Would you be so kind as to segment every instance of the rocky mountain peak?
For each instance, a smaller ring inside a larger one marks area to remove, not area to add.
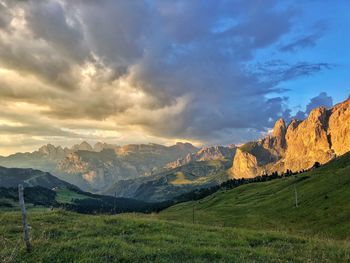
[[[73,146],[72,149],[74,151],[93,151],[93,148],[92,147],[88,142],[84,141],[81,143]]]
[[[302,121],[300,120],[296,120],[298,119],[293,118],[288,126],[287,130],[287,134],[289,131],[294,131]]]
[[[278,120],[277,120],[273,129],[272,136],[275,137],[283,138],[285,135],[287,129],[286,126],[285,121],[281,118]]]
[[[100,152],[107,149],[115,149],[119,147],[117,145],[109,144],[101,142],[97,142],[93,147],[93,150],[97,152]]]
[[[61,146],[57,146],[57,147],[51,144],[46,144],[48,145],[44,145],[38,149],[38,152],[46,156],[47,158],[52,159],[56,159],[63,158],[66,153],[67,153],[65,149],[64,150]]]
[[[276,171],[281,172],[287,169],[295,171],[310,168],[316,162],[325,163],[337,156],[338,156],[350,151],[350,97],[347,100],[334,106],[330,110],[323,107],[318,107],[312,110],[307,118],[302,121],[293,119],[287,128],[282,118],[276,122],[272,135],[253,143],[254,147],[248,147],[247,144],[242,146],[245,154],[238,151],[234,159],[234,164],[231,170],[237,178],[255,176],[263,173]],[[265,158],[267,154],[275,158]],[[262,161],[264,158],[270,161],[267,163]],[[236,163],[237,167],[233,167]],[[254,156],[256,159],[256,166],[255,161]]]
[[[327,121],[328,117],[327,110],[325,107],[318,107],[314,109],[310,112],[310,113],[307,119],[305,120],[308,122],[320,124],[324,127],[326,128],[328,125],[327,126]]]
[[[186,142],[185,143],[181,142],[175,142],[177,143],[173,146],[181,150],[185,151],[194,152],[198,150],[199,149],[190,143]]]
[[[236,151],[236,147],[232,145],[230,147],[218,146],[204,147],[200,149],[196,152],[187,154],[184,158],[179,159],[166,165],[166,168],[174,168],[190,163],[190,162],[205,161],[217,160],[232,159]]]

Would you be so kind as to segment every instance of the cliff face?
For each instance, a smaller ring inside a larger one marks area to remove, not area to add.
[[[252,154],[243,151],[239,149],[237,149],[236,154],[234,158],[233,165],[231,169],[231,173],[233,177],[237,177],[242,178],[242,177],[247,178],[253,178],[258,172],[259,167],[258,164],[257,158]]]
[[[341,155],[349,151],[350,147],[350,98],[345,102],[337,105],[331,109],[331,113],[328,124],[328,130],[331,137],[332,148],[337,155]]]
[[[282,119],[278,120],[273,130],[272,135],[258,141],[243,145],[234,158],[233,162],[233,166],[230,171],[233,177],[238,178],[246,177],[247,178],[252,177],[266,173],[270,173],[274,171],[283,172],[289,169],[293,171],[297,171],[309,168],[316,162],[325,163],[338,156],[350,151],[350,98],[328,110],[323,107],[316,108],[309,114],[308,118],[302,121],[294,120],[287,127]],[[241,149],[245,152],[243,155]]]
[[[290,169],[296,171],[308,168],[312,166],[317,161],[321,163],[325,163],[334,158],[335,154],[331,144],[331,134],[328,133],[328,124],[329,112],[324,107],[320,107],[313,110],[310,114],[307,119],[297,125],[289,126],[286,135],[286,142],[288,146],[283,160],[285,169]]]
[[[185,156],[184,158],[178,159],[176,161],[168,163],[165,168],[175,168],[188,164],[192,162],[204,161],[219,160],[227,159],[231,160],[235,154],[236,150],[236,145],[232,145],[228,147],[221,146],[205,147],[194,153],[190,153]]]

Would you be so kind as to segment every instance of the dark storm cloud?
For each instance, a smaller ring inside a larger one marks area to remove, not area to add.
[[[315,108],[321,106],[328,108],[332,107],[333,105],[333,98],[330,96],[325,92],[321,92],[319,95],[311,99],[309,103],[306,107],[306,114],[308,114]]]
[[[301,49],[313,47],[317,46],[316,45],[318,40],[325,34],[327,27],[327,25],[323,22],[318,22],[312,29],[312,33],[306,35],[300,36],[296,38],[292,41],[290,43],[284,44],[279,47],[279,50],[283,52],[295,52]]]
[[[88,47],[85,45],[82,26],[78,20],[74,16],[70,16],[69,12],[66,13],[62,5],[53,1],[30,1],[25,14],[25,19],[35,38],[41,39],[47,42],[54,50],[68,59],[78,63],[84,61],[89,55]]]
[[[298,111],[294,117],[295,118],[301,120],[305,119],[313,109],[314,109],[321,106],[327,108],[331,108],[333,105],[333,98],[330,96],[325,92],[321,92],[318,96],[311,98],[309,103],[306,106],[306,107],[305,111]]]
[[[104,120],[110,117],[122,125],[138,126],[153,135],[212,141],[224,140],[235,133],[241,134],[245,131],[255,135],[273,125],[273,121],[286,113],[286,99],[282,94],[283,90],[276,87],[280,82],[316,73],[331,66],[326,63],[310,63],[263,65],[252,71],[246,71],[246,63],[251,62],[256,51],[278,43],[282,37],[290,32],[298,12],[286,5],[282,9],[277,0],[256,1],[248,0],[220,1],[179,0],[145,1],[115,0],[93,1],[31,1],[16,3],[7,0],[7,8],[0,7],[0,28],[10,26],[1,20],[5,11],[20,21],[19,10],[24,12],[23,23],[14,23],[10,29],[2,30],[0,36],[0,66],[32,76],[40,80],[40,86],[17,87],[9,84],[0,93],[0,99],[28,102],[47,107],[40,113],[52,119],[83,119]],[[218,26],[226,21],[226,27]]]
[[[310,35],[304,36],[300,38],[299,38],[292,42],[288,44],[284,45],[279,48],[280,51],[285,52],[294,52],[302,48],[313,47],[315,46],[317,41],[321,36],[320,34],[312,34]]]
[[[251,69],[252,73],[257,75],[261,79],[272,84],[270,85],[276,85],[282,82],[294,79],[301,77],[306,77],[314,74],[324,70],[334,69],[335,65],[328,63],[320,63],[300,62],[293,64],[288,63],[280,60],[273,60],[262,64],[260,63],[256,65]]]

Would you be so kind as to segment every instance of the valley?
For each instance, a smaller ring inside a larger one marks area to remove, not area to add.
[[[0,257],[7,263],[15,258],[15,262],[61,261],[68,262],[75,262],[79,261],[90,262],[105,260],[112,262],[143,262],[147,261],[158,262],[229,262],[233,261],[254,262],[279,262],[283,261],[302,262],[348,262],[350,258],[350,227],[349,222],[350,208],[348,200],[350,192],[349,184],[350,154],[346,154],[321,167],[305,173],[266,182],[245,184],[230,190],[221,190],[199,201],[182,203],[156,213],[147,214],[131,213],[115,215],[85,215],[58,209],[51,210],[44,207],[30,208],[28,217],[31,227],[33,251],[28,254],[20,240],[22,235],[20,213],[14,211],[0,212],[0,244],[3,248],[0,252]],[[296,209],[293,190],[295,184],[300,198]]]

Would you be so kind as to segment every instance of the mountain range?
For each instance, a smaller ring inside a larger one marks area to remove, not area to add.
[[[188,143],[178,143],[172,146],[165,146],[157,144],[152,144],[130,145],[120,146],[102,143],[97,143],[93,146],[85,142],[83,142],[70,148],[65,148],[48,144],[43,146],[36,151],[29,153],[18,153],[5,157],[0,157],[0,165],[7,167],[30,168],[38,169],[44,171],[49,172],[61,179],[76,185],[84,190],[94,192],[102,192],[112,184],[120,180],[127,179],[136,178],[153,174],[158,171],[161,171],[166,164],[190,153],[198,151],[198,148]]]
[[[174,197],[198,188],[208,187],[219,184],[231,178],[251,178],[256,176],[276,172],[281,173],[291,170],[295,172],[310,168],[317,162],[324,164],[338,156],[342,155],[350,150],[350,98],[329,109],[322,107],[314,108],[305,120],[292,120],[287,125],[282,118],[276,122],[272,132],[262,139],[246,143],[238,147],[234,145],[198,148],[189,143],[180,143],[170,146],[165,146],[157,144],[134,144],[121,146],[99,142],[92,146],[86,142],[67,148],[48,144],[31,153],[18,153],[5,157],[0,157],[0,165],[7,167],[34,168],[51,173],[61,179],[77,186],[85,191],[102,194],[106,194],[155,202],[169,200]]]

